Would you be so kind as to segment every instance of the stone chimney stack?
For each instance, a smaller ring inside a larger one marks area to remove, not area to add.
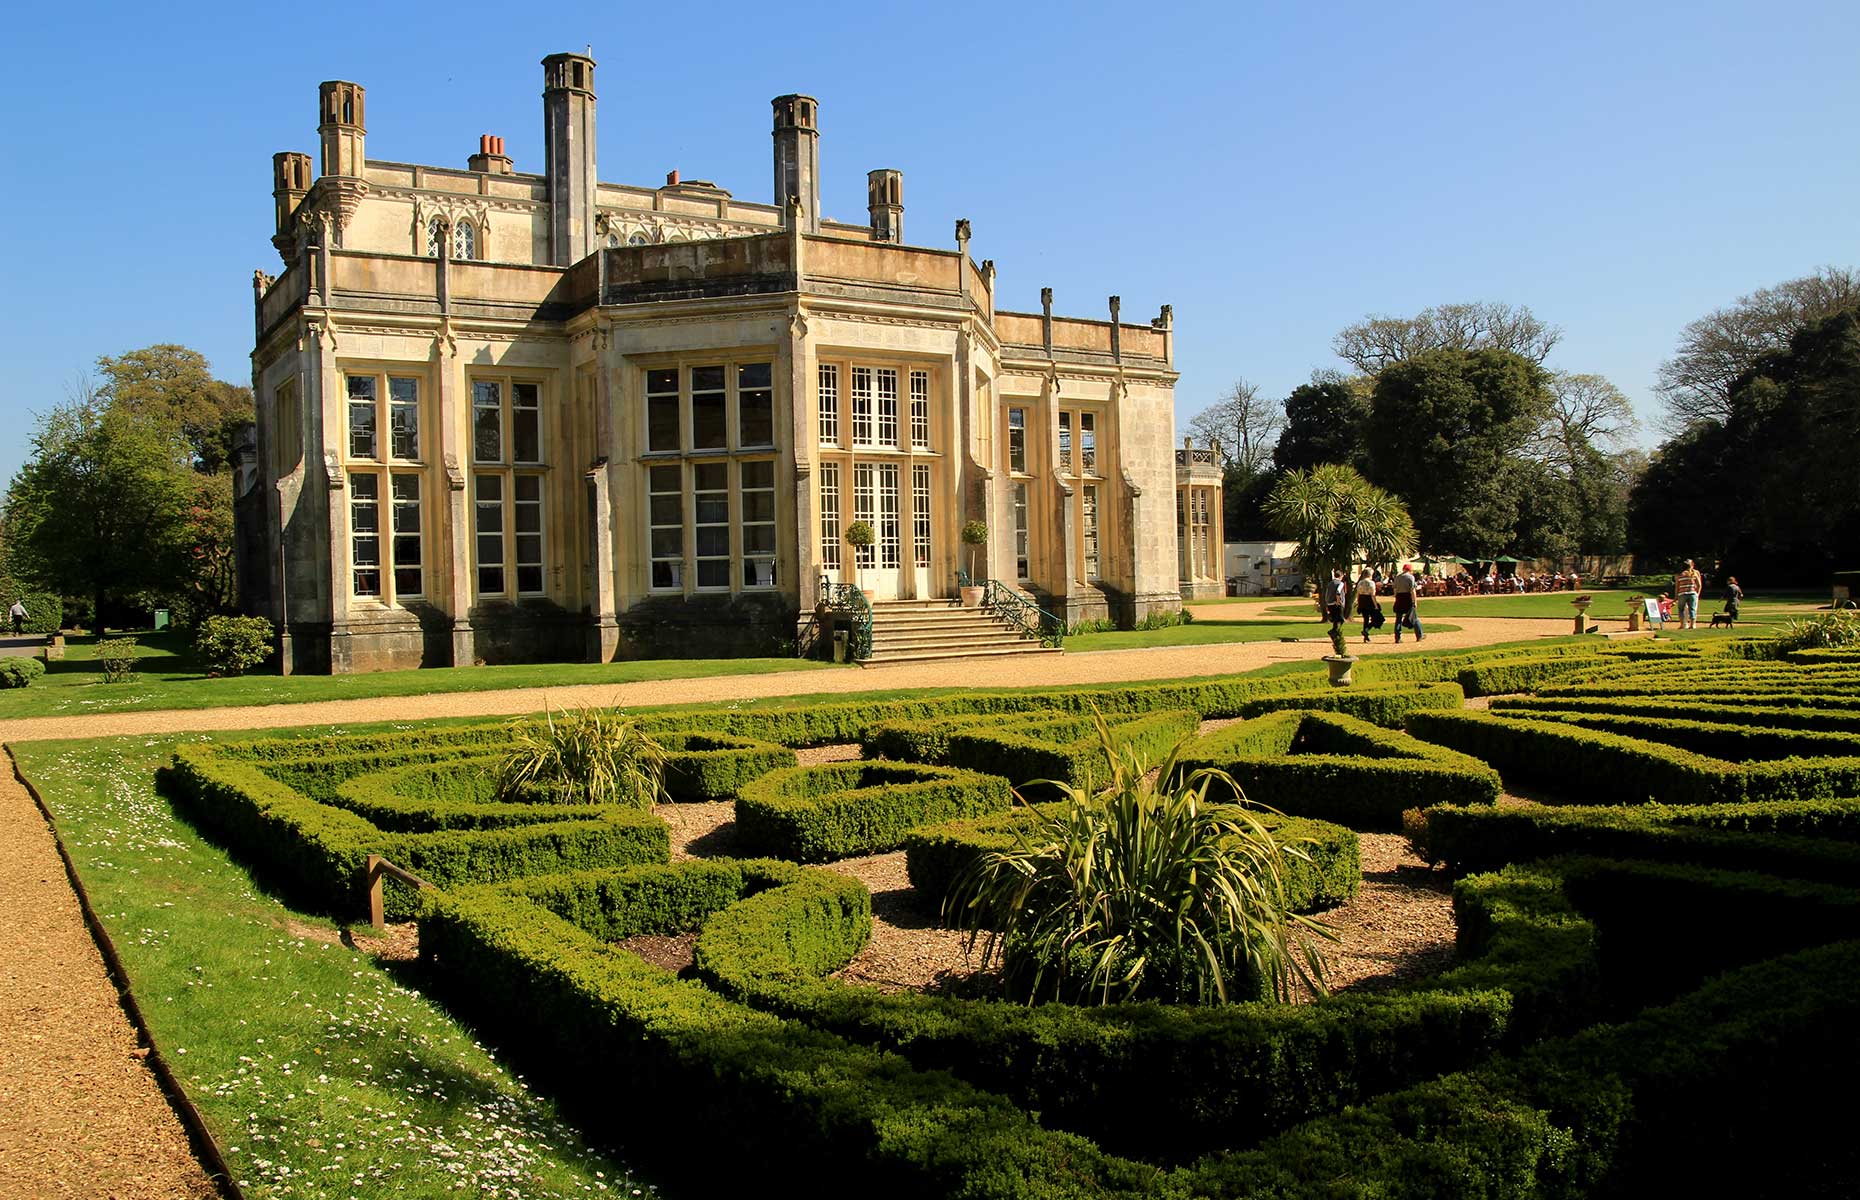
[[[274,241],[288,262],[290,256],[286,247],[291,241],[290,232],[295,211],[304,198],[312,182],[312,162],[309,155],[301,152],[281,152],[273,156],[275,216],[275,232]]]
[[[596,142],[596,96],[594,90],[594,59],[584,54],[558,53],[541,60],[545,70],[545,175],[550,211],[550,263],[560,266],[572,265],[592,252],[595,244]]]
[[[504,139],[500,136],[485,134],[480,137],[478,152],[468,158],[468,170],[481,173],[507,175],[513,172],[513,161],[506,155]]]
[[[321,175],[358,179],[363,178],[365,158],[365,89],[358,84],[344,81],[324,81],[319,88],[320,123],[318,129],[321,142]]]
[[[901,244],[903,240],[902,172],[894,169],[881,169],[868,172],[868,204],[873,241]]]
[[[819,153],[818,102],[810,96],[793,94],[777,97],[772,101],[773,121],[775,205],[787,213],[789,197],[798,198],[802,233],[818,233],[820,220],[818,167]]]

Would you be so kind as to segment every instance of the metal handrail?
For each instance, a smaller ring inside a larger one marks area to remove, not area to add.
[[[819,577],[817,594],[819,606],[849,617],[848,657],[853,661],[863,661],[872,655],[873,611],[862,590],[854,585],[837,583],[823,575]]]
[[[1045,611],[1016,589],[992,577],[986,582],[982,607],[992,610],[1018,628],[1027,636],[1038,638],[1043,645],[1057,647],[1063,644],[1064,622],[1055,615]]]

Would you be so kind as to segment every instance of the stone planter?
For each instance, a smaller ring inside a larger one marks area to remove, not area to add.
[[[1593,602],[1588,596],[1571,601],[1576,610],[1574,621],[1574,634],[1581,635],[1586,633],[1587,626],[1586,613]]]
[[[1345,687],[1352,685],[1352,671],[1358,660],[1356,656],[1347,655],[1341,656],[1327,655],[1322,657],[1329,670],[1329,681],[1332,686]]]
[[[986,591],[985,587],[973,586],[967,586],[959,588],[961,606],[965,608],[976,608],[981,605]]]

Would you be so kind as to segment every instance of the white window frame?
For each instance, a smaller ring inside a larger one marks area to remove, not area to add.
[[[932,522],[930,509],[931,495],[931,470],[928,464],[912,464],[912,522],[913,528],[912,547],[913,565],[918,568],[928,568],[931,564],[932,540]]]
[[[883,448],[895,448],[899,446],[899,374],[896,368],[883,367],[874,369],[876,397],[876,445]]]
[[[822,463],[818,469],[821,552],[821,566],[827,570],[838,570],[842,567],[841,484],[840,464],[836,463]]]
[[[663,593],[684,592],[685,530],[687,513],[685,471],[683,462],[650,463],[646,468],[648,538],[648,586],[650,590]],[[668,496],[675,505],[674,520],[669,522],[660,520],[655,501]],[[658,548],[656,534],[675,530],[676,553],[665,553]],[[658,583],[657,568],[662,565],[667,566],[670,582]],[[674,486],[669,489],[659,486],[668,478]]]
[[[873,368],[854,365],[851,369],[850,405],[851,440],[854,447],[863,448],[875,446],[874,433],[874,395]]]
[[[930,374],[927,370],[912,369],[909,374],[910,404],[910,442],[913,449],[929,449],[931,444],[930,435]]]
[[[821,446],[838,448],[840,444],[840,429],[839,408],[840,394],[838,365],[833,363],[822,363],[818,366],[817,387],[818,440]]]
[[[393,472],[388,475],[389,491],[388,501],[392,510],[390,534],[392,595],[395,601],[425,596],[424,531],[423,509],[424,491],[420,474],[413,472]],[[410,588],[402,577],[402,572],[414,572],[414,584]],[[411,496],[403,496],[403,485],[410,485]]]
[[[386,578],[381,554],[380,487],[380,473],[375,471],[350,472],[348,479],[350,574],[351,594],[357,598],[386,602]],[[371,549],[370,561],[364,563],[361,551],[365,545]],[[363,581],[364,573],[372,576],[372,587],[365,587]],[[366,523],[361,519],[364,511],[369,515],[370,529],[361,528]]]

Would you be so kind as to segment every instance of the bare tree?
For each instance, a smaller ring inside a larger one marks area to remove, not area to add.
[[[1786,349],[1793,334],[1803,326],[1860,302],[1860,273],[1845,268],[1823,267],[1811,275],[1759,290],[1684,327],[1674,357],[1661,365],[1655,389],[1666,404],[1665,427],[1673,435],[1704,420],[1724,421],[1730,416],[1732,385],[1765,354]]]
[[[1533,455],[1569,477],[1591,455],[1610,455],[1623,449],[1639,425],[1630,400],[1604,376],[1556,371],[1549,375],[1550,406],[1530,445]]]
[[[1515,308],[1495,301],[1443,305],[1425,310],[1413,317],[1372,316],[1339,332],[1332,344],[1336,353],[1363,373],[1373,375],[1392,364],[1433,349],[1498,349],[1510,351],[1541,364],[1561,337],[1561,330],[1538,319],[1526,306]]]
[[[1241,378],[1230,388],[1223,398],[1190,419],[1187,429],[1197,440],[1209,444],[1219,442],[1225,467],[1251,475],[1270,465],[1273,448],[1285,423],[1284,410],[1278,402],[1261,399],[1257,386]]]

